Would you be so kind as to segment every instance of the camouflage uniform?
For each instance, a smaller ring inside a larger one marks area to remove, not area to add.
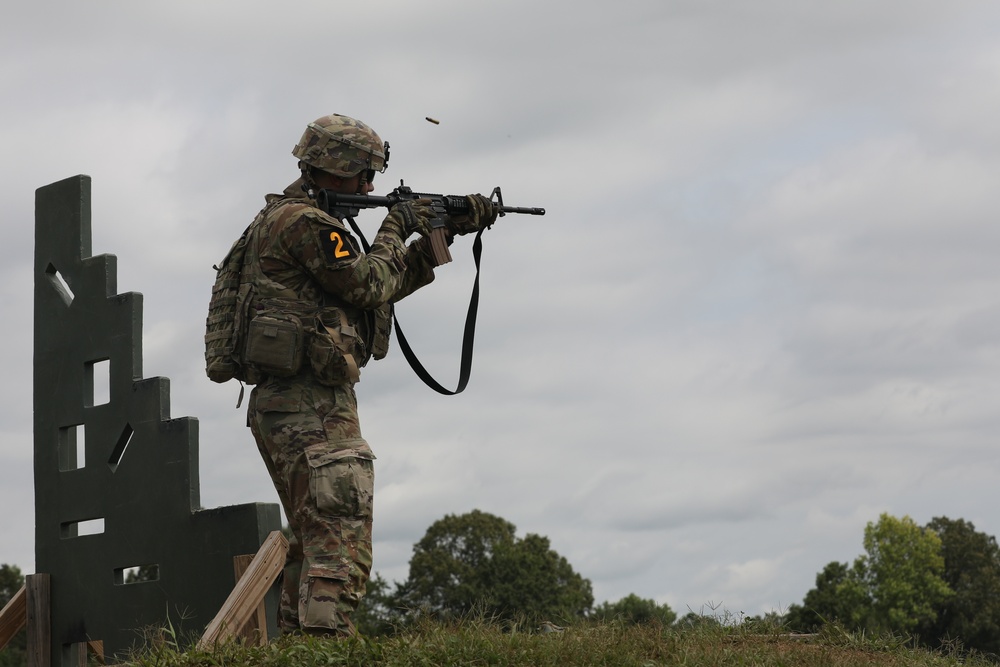
[[[353,386],[360,368],[371,358],[384,356],[388,342],[388,306],[434,279],[428,241],[421,237],[406,247],[403,235],[395,226],[383,223],[368,254],[364,253],[343,223],[320,210],[305,194],[301,178],[279,195],[267,195],[267,205],[253,224],[244,271],[256,272],[255,312],[294,310],[306,324],[307,347],[301,369],[287,377],[264,374],[251,394],[247,419],[277,491],[294,535],[283,575],[279,620],[281,631],[297,630],[345,635],[355,632],[350,616],[362,598],[372,565],[372,516],[375,456],[361,434]],[[394,208],[386,222],[399,213]],[[326,347],[311,342],[326,340]]]

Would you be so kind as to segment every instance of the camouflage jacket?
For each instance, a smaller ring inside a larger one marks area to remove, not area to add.
[[[265,295],[298,301],[305,307],[325,308],[324,320],[329,324],[346,324],[356,332],[354,355],[358,366],[363,366],[373,356],[381,359],[387,349],[389,329],[388,304],[398,301],[434,279],[429,240],[420,238],[407,246],[397,233],[383,227],[376,234],[369,252],[365,253],[344,222],[323,212],[305,195],[301,178],[287,187],[282,194],[267,194],[263,219],[254,228],[251,241],[256,252],[249,252],[247,256],[255,256],[268,288]]]

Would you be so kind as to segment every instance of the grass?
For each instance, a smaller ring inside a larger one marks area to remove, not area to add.
[[[129,664],[138,667],[258,667],[369,666],[380,667],[438,667],[444,665],[557,667],[575,665],[629,667],[677,666],[706,667],[777,667],[781,666],[866,667],[912,666],[917,667],[996,667],[997,663],[981,656],[934,652],[914,647],[909,640],[853,634],[834,627],[812,636],[791,636],[776,628],[763,628],[746,625],[702,624],[686,628],[582,622],[560,633],[540,634],[469,619],[450,624],[428,621],[392,637],[358,637],[340,641],[307,636],[284,636],[263,647],[247,647],[234,643],[220,645],[209,651],[181,650],[170,640],[133,657]]]

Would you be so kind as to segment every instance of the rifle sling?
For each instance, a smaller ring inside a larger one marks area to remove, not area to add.
[[[403,354],[410,366],[419,378],[429,387],[439,393],[446,395],[454,395],[462,392],[466,387],[471,375],[475,331],[479,299],[479,282],[482,247],[481,237],[486,228],[484,227],[477,232],[473,245],[473,253],[476,269],[476,275],[471,296],[464,329],[458,385],[454,391],[444,387],[433,378],[417,358],[404,335],[394,311],[394,304],[390,305],[396,335]],[[346,218],[359,239],[366,253],[370,252],[370,246],[352,216]]]

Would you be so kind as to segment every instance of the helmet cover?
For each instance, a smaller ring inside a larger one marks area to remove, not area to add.
[[[365,170],[385,171],[388,160],[388,145],[368,126],[360,121],[338,114],[332,114],[318,119],[308,125],[302,137],[292,150],[292,154],[306,164],[337,176],[349,178]]]

